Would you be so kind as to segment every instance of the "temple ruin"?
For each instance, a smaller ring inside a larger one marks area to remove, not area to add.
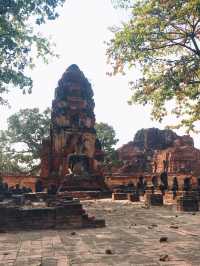
[[[127,200],[131,202],[138,202],[147,206],[161,206],[165,204],[176,204],[178,211],[199,211],[200,187],[200,151],[194,147],[193,139],[189,136],[179,136],[171,130],[161,130],[154,128],[139,130],[132,141],[117,150],[119,166],[112,166],[109,173],[102,166],[104,155],[94,127],[95,121],[93,91],[89,82],[77,65],[71,65],[62,76],[55,91],[55,97],[52,103],[52,108],[49,138],[43,140],[41,156],[41,169],[39,177],[23,178],[25,183],[35,180],[35,193],[25,192],[19,188],[21,184],[17,184],[15,189],[10,193],[8,187],[4,190],[4,182],[0,181],[1,192],[0,207],[0,217],[1,215],[0,229],[61,229],[95,227],[105,227],[105,220],[89,216],[79,200],[85,199],[110,198],[114,201],[121,200]],[[13,179],[14,183],[18,182]]]
[[[128,183],[138,179],[139,176],[145,176],[149,183],[154,175],[158,177],[164,172],[167,173],[169,182],[172,186],[173,177],[176,176],[180,184],[183,185],[184,179],[187,176],[191,178],[193,185],[197,184],[200,173],[200,150],[194,147],[194,143],[192,138],[189,135],[179,136],[171,130],[162,130],[154,128],[153,128],[139,130],[135,135],[134,140],[124,145],[117,150],[118,158],[121,163],[119,167],[113,167],[112,171],[112,175],[109,179],[109,186],[114,186]]]
[[[96,132],[94,127],[95,123],[93,91],[89,82],[77,65],[71,65],[64,73],[58,83],[58,85],[55,91],[55,97],[52,103],[52,109],[50,135],[49,138],[43,141],[43,148],[41,158],[41,179],[45,182],[53,182],[57,184],[63,183],[63,185],[68,191],[91,190],[97,190],[105,188],[103,177],[101,170],[101,163],[104,155],[99,141],[96,136]]]
[[[174,132],[170,130],[160,130],[156,128],[152,128],[148,129],[143,129],[138,131],[135,136],[134,140],[124,145],[117,150],[119,160],[123,162],[123,166],[119,170],[119,172],[124,173],[136,173],[145,174],[143,173],[159,174],[166,170],[169,173],[176,174],[180,173],[185,174],[191,174],[200,175],[200,150],[194,147],[194,143],[192,138],[189,135],[179,136]]]
[[[101,145],[96,136],[96,132],[94,128],[95,121],[93,93],[91,85],[84,75],[76,65],[71,65],[64,73],[55,90],[55,98],[52,103],[52,108],[50,132],[49,138],[43,140],[43,146],[41,156],[41,170],[40,177],[35,177],[35,189],[36,193],[31,193],[31,188],[28,192],[21,188],[19,182],[12,191],[7,183],[5,183],[6,178],[0,179],[0,214],[1,218],[0,225],[0,230],[37,229],[63,229],[93,227],[100,227],[105,226],[105,220],[88,216],[78,198],[73,198],[74,195],[64,194],[63,192],[75,191],[75,196],[79,196],[79,191],[88,191],[93,193],[101,191],[106,188],[101,170],[101,165],[104,155],[101,149]]]

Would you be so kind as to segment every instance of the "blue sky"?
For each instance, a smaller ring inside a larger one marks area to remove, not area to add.
[[[108,123],[113,126],[119,139],[118,146],[132,140],[136,131],[142,128],[155,127],[164,128],[166,124],[172,123],[172,118],[168,117],[162,124],[150,120],[150,107],[130,106],[126,103],[130,95],[128,84],[129,80],[135,80],[139,75],[139,71],[135,69],[131,71],[125,76],[118,75],[114,77],[107,76],[106,73],[110,68],[106,63],[106,42],[113,36],[108,27],[115,25],[120,25],[121,22],[127,19],[127,15],[125,11],[114,9],[110,0],[67,0],[64,6],[60,11],[60,18],[41,27],[40,31],[46,36],[50,36],[56,45],[55,51],[60,55],[59,59],[53,58],[47,66],[38,60],[35,69],[30,73],[34,82],[33,93],[30,95],[22,95],[21,92],[14,88],[8,96],[12,109],[0,106],[1,115],[0,120],[1,129],[6,128],[6,120],[8,116],[22,108],[28,108],[39,107],[41,111],[50,106],[54,96],[54,90],[59,79],[67,67],[71,64],[77,64],[81,69],[92,84],[94,93],[96,121]],[[194,136],[196,146],[200,147],[200,143],[197,136]]]

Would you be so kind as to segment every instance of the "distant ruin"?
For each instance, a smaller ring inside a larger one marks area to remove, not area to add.
[[[194,147],[193,139],[188,135],[183,136],[179,136],[171,130],[162,130],[155,128],[149,128],[140,130],[135,134],[134,140],[124,145],[117,150],[119,159],[123,162],[123,166],[119,170],[120,173],[150,173],[159,174],[164,171],[175,174],[179,173],[186,174],[200,175],[200,151]]]
[[[160,180],[160,176],[163,172],[167,175],[170,188],[172,187],[174,177],[177,177],[180,186],[184,187],[184,178],[189,177],[193,187],[198,185],[200,183],[199,179],[200,175],[200,150],[194,147],[194,143],[192,138],[189,135],[179,136],[170,129],[162,130],[155,128],[151,128],[147,129],[140,129],[135,135],[134,139],[121,147],[117,149],[118,159],[120,163],[119,166],[112,167],[111,173],[106,173],[106,178],[108,186],[111,188],[122,185],[126,185],[129,183],[137,184],[140,176],[146,177],[145,178],[150,185],[153,177]]]

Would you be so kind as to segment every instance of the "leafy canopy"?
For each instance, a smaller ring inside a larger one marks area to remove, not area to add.
[[[49,136],[50,120],[50,109],[48,108],[42,113],[40,113],[38,108],[31,109],[21,109],[18,113],[11,115],[8,119],[8,129],[4,131],[0,131],[0,166],[3,171],[20,172],[28,172],[36,169],[40,162],[40,156],[42,144],[42,139]]]
[[[133,92],[132,97],[129,102],[130,104],[137,103],[145,105],[148,103],[152,105],[152,117],[160,122],[169,112],[166,107],[167,102],[173,100],[175,107],[170,111],[180,119],[180,123],[176,127],[184,126],[189,131],[194,129],[200,119],[200,18],[200,0],[138,0],[134,1],[122,0],[116,0],[115,3],[121,7],[127,7],[131,8],[131,16],[128,22],[123,24],[121,28],[117,28],[113,29],[114,37],[108,44],[107,53],[109,61],[113,68],[113,74],[124,72],[125,66],[131,68],[136,66],[140,66],[142,74],[142,78],[130,83]]]
[[[56,12],[56,8],[64,3],[65,0],[1,0],[0,3],[0,104],[7,103],[2,94],[9,91],[12,86],[17,87],[23,90],[23,93],[31,93],[32,83],[31,78],[26,75],[25,70],[34,66],[34,57],[40,57],[47,61],[48,55],[54,55],[50,44],[47,38],[41,36],[40,33],[33,29],[33,26],[41,25],[48,20],[53,20],[58,17],[58,13]]]
[[[117,160],[114,146],[117,144],[118,140],[116,137],[116,135],[115,131],[113,127],[105,123],[101,123],[96,123],[95,126],[97,137],[99,140],[101,144],[102,148],[105,153],[105,161],[113,161]]]
[[[17,160],[13,160],[12,151],[10,148],[8,141],[8,139],[6,135],[6,132],[2,131],[0,131],[0,171],[18,172],[19,172],[19,168],[17,162]]]

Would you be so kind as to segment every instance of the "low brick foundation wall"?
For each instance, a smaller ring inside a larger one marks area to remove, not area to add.
[[[56,196],[47,198],[45,202],[38,202],[36,201],[32,202],[32,205],[26,206],[23,202],[19,200],[13,201],[12,205],[8,205],[4,202],[0,202],[0,229],[9,230],[17,230],[21,229],[25,230],[44,229],[65,229],[80,228],[101,227],[105,226],[105,220],[102,219],[98,220],[93,217],[89,217],[86,213],[78,199],[66,198],[56,198]],[[30,193],[29,198],[27,193],[25,196],[24,202],[28,200],[33,199],[33,195]]]
[[[14,186],[14,187],[18,184],[21,186],[19,187],[23,187],[23,186],[31,188],[34,193],[35,189],[35,184],[40,177],[38,176],[34,176],[12,175],[3,175],[3,181],[7,183],[9,187]]]
[[[81,200],[98,199],[111,198],[112,196],[111,192],[107,191],[106,192],[96,191],[68,191],[64,192],[60,192],[59,194],[61,195],[65,195],[70,196],[75,198],[79,198]]]
[[[112,193],[112,200],[127,200],[127,193]]]

